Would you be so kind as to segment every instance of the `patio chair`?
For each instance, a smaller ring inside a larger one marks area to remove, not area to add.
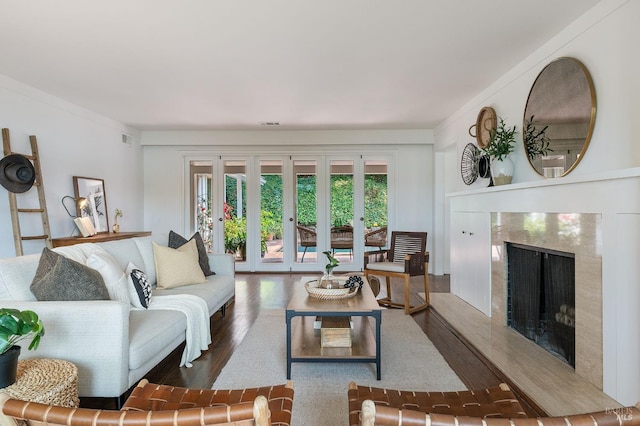
[[[351,381],[348,388],[349,426],[364,425],[394,425],[403,424],[396,422],[386,423],[379,421],[381,413],[390,412],[394,415],[401,410],[413,410],[421,413],[423,418],[426,413],[433,414],[475,417],[482,419],[495,417],[502,418],[522,418],[528,416],[508,385],[502,383],[498,386],[477,390],[438,392],[421,392],[363,386]],[[375,423],[371,423],[371,412],[373,408],[373,419],[377,412],[379,416]],[[365,400],[373,403],[376,407],[369,407],[365,410]],[[481,420],[477,424],[482,425]]]
[[[191,389],[152,384],[143,379],[133,391],[121,410],[105,410],[56,406],[13,399],[4,394],[0,402],[0,410],[5,416],[2,424],[17,424],[17,421],[41,422],[40,425],[91,426],[111,426],[115,425],[128,426],[195,426],[218,425],[248,425],[265,426],[269,425],[290,426],[291,412],[293,401],[293,388],[291,382],[278,386],[232,390]]]
[[[365,233],[365,247],[376,247],[381,248],[386,246],[387,242],[387,227],[385,226]]]
[[[304,262],[304,257],[308,248],[317,246],[317,235],[316,230],[306,226],[301,225],[297,225],[298,235],[299,233],[300,246],[305,248],[302,257],[301,262]]]
[[[349,251],[350,258],[352,257],[353,245],[354,241],[353,234],[353,226],[336,226],[331,228],[331,248],[334,253],[336,249],[348,249]]]
[[[415,232],[393,231],[391,237],[391,245],[389,250],[381,250],[366,252],[364,262],[364,274],[367,279],[371,275],[384,276],[386,280],[387,296],[377,301],[382,306],[404,308],[405,314],[410,314],[425,309],[429,306],[429,285],[428,270],[429,254],[426,250],[427,232]],[[414,306],[410,306],[410,276],[422,275],[424,279],[425,303]],[[390,278],[400,278],[404,280],[404,299],[403,303],[392,301],[391,283]]]

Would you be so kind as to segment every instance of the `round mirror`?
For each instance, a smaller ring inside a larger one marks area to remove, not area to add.
[[[530,91],[524,113],[523,130],[523,140],[530,164],[541,175],[547,177],[557,177],[564,176],[573,170],[583,157],[589,144],[595,123],[596,107],[595,89],[589,72],[581,62],[573,58],[559,58],[546,66],[537,77]]]

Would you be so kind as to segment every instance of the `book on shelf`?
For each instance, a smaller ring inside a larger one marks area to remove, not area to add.
[[[82,237],[86,237],[96,235],[97,233],[93,224],[89,217],[79,217],[74,219],[76,225],[82,236]]]

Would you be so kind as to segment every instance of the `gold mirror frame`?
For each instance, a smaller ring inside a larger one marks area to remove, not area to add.
[[[543,68],[532,85],[525,108],[523,120],[523,144],[530,164],[538,174],[547,177],[558,177],[565,176],[574,170],[583,157],[589,145],[594,129],[596,113],[596,95],[591,75],[583,63],[574,58],[562,57],[553,61]],[[536,155],[528,148],[526,127],[532,116],[534,117],[531,129],[536,133],[542,131],[548,139],[549,151],[544,155]]]

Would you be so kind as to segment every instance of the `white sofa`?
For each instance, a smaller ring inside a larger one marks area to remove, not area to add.
[[[56,358],[71,361],[78,367],[79,393],[81,397],[119,397],[124,393],[185,340],[186,316],[182,312],[170,310],[135,310],[128,304],[116,300],[82,301],[37,301],[29,289],[39,263],[40,254],[0,259],[0,307],[34,310],[43,321],[46,333],[36,351],[21,350],[20,358]],[[153,289],[153,295],[160,294],[186,293],[199,296],[206,301],[211,316],[221,308],[223,315],[226,304],[233,299],[235,292],[235,266],[233,256],[225,254],[210,254],[209,258],[210,266],[215,275],[208,276],[206,283],[189,285],[170,289]],[[130,261],[145,271],[151,283],[155,283],[155,270],[151,236],[107,242],[98,244],[117,259],[124,270]],[[62,254],[71,250],[76,253],[91,242],[80,245],[53,249]]]

